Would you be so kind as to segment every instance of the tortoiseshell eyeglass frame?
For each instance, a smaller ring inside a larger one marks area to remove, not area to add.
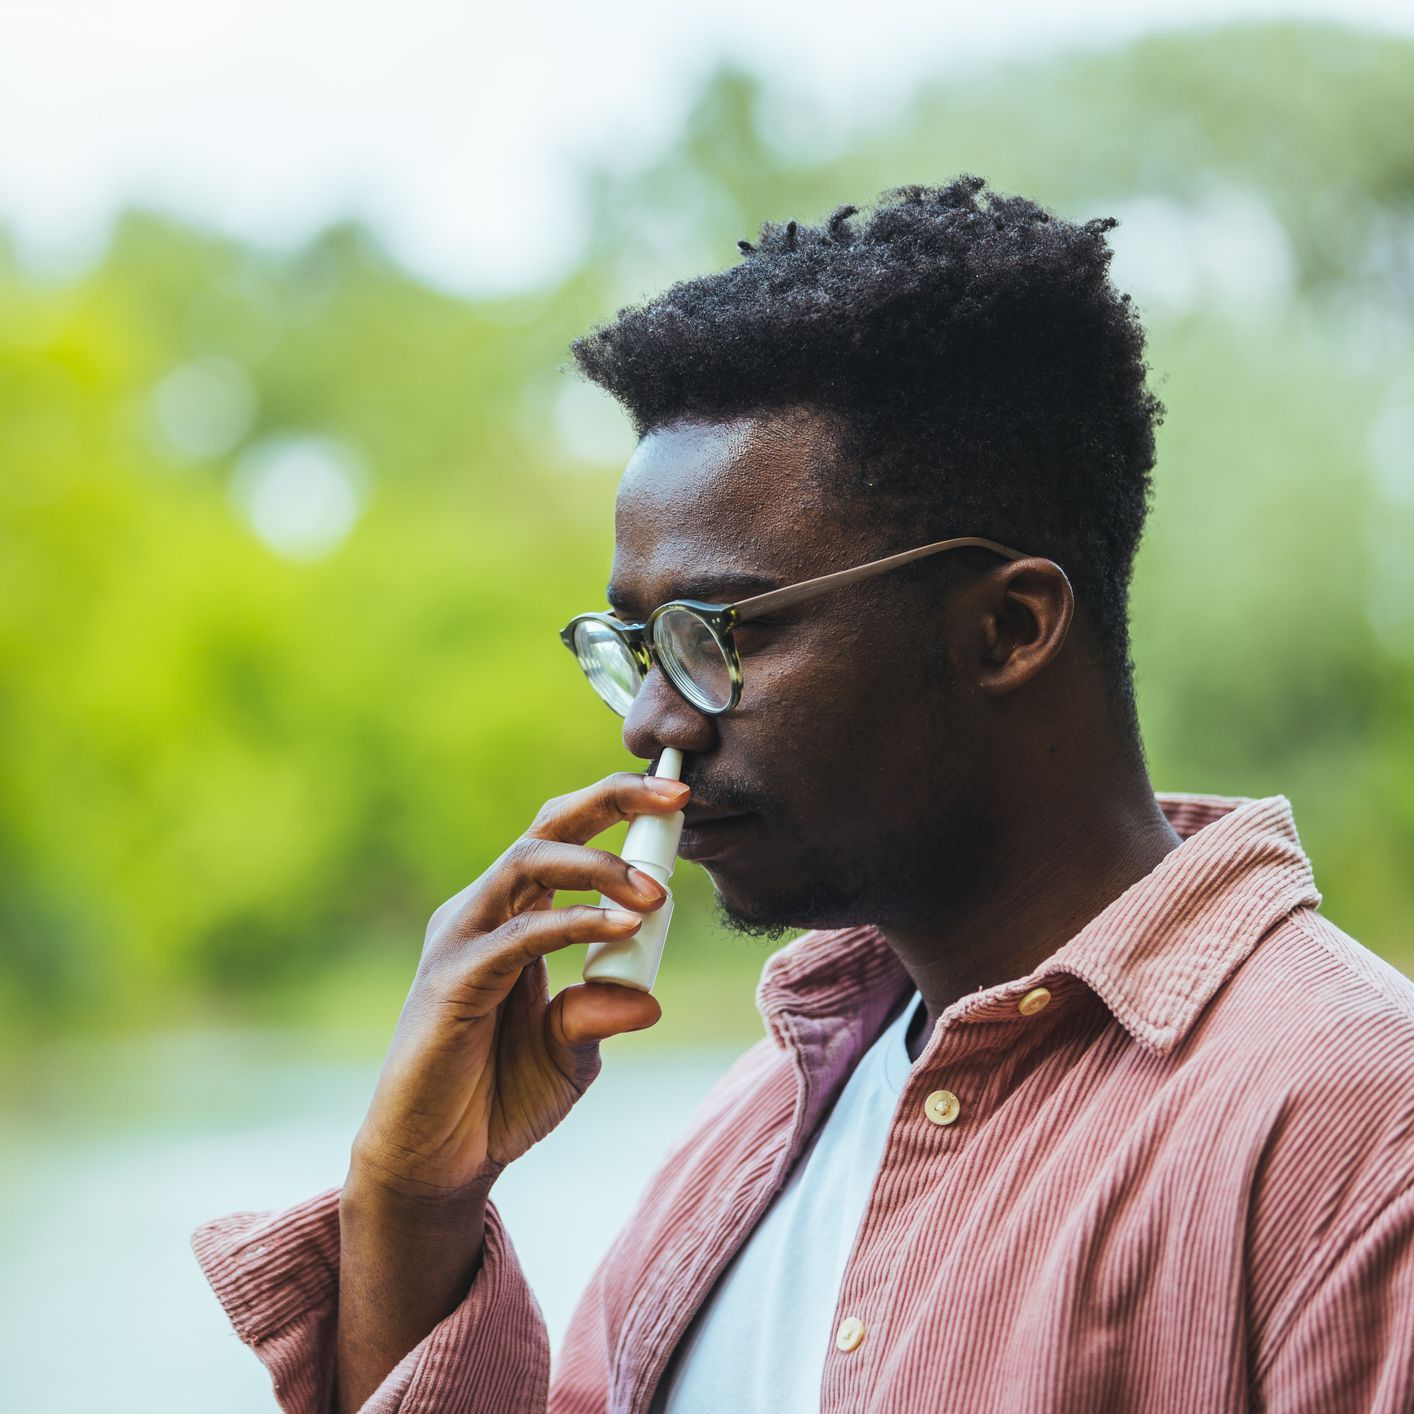
[[[580,661],[575,639],[577,626],[587,620],[605,625],[621,640],[639,671],[638,689],[656,660],[673,686],[698,709],[713,716],[728,713],[740,702],[743,679],[741,662],[731,630],[738,624],[807,601],[832,590],[883,573],[929,555],[956,548],[981,547],[1012,561],[1032,557],[991,540],[978,537],[955,537],[891,555],[861,565],[778,588],[732,603],[713,603],[692,599],[675,599],[657,607],[640,623],[628,623],[604,612],[579,614],[560,631],[561,640]],[[723,705],[708,700],[690,678],[679,679],[668,655],[660,655],[653,639],[653,627],[668,610],[685,610],[704,625],[723,654],[730,682],[729,700]],[[596,690],[596,694],[621,716],[626,714]]]

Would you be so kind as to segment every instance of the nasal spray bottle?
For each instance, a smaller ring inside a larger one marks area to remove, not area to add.
[[[673,906],[671,890],[659,908],[643,915],[644,921],[636,933],[622,939],[599,941],[589,944],[582,975],[585,980],[607,981],[650,992],[658,970]],[[626,862],[651,876],[667,890],[676,859],[685,814],[680,810],[663,815],[640,814],[632,818],[621,854]],[[652,775],[673,780],[681,780],[682,751],[665,747]],[[625,905],[601,894],[599,907],[625,909]]]

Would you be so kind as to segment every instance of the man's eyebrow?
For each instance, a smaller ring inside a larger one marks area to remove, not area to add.
[[[673,599],[686,598],[715,603],[729,603],[780,587],[780,581],[770,576],[745,572],[716,571],[700,578],[675,582],[663,597],[645,608],[646,612],[660,603]],[[638,608],[633,595],[611,582],[606,588],[606,601],[615,611],[622,612]]]

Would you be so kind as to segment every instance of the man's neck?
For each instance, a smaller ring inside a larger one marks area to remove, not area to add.
[[[962,996],[1027,974],[1065,943],[1133,883],[1150,873],[1181,842],[1154,797],[1145,774],[1109,792],[1079,791],[1066,800],[1065,808],[1031,809],[1012,823],[986,877],[969,896],[918,921],[880,927],[882,934],[920,990],[925,1006],[906,1039],[910,1058],[916,1061],[943,1012]]]

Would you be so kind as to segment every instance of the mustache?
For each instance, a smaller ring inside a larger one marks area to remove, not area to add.
[[[718,813],[743,813],[760,812],[765,793],[730,778],[708,779],[705,774],[697,771],[685,772],[682,778],[691,790],[689,804]]]

